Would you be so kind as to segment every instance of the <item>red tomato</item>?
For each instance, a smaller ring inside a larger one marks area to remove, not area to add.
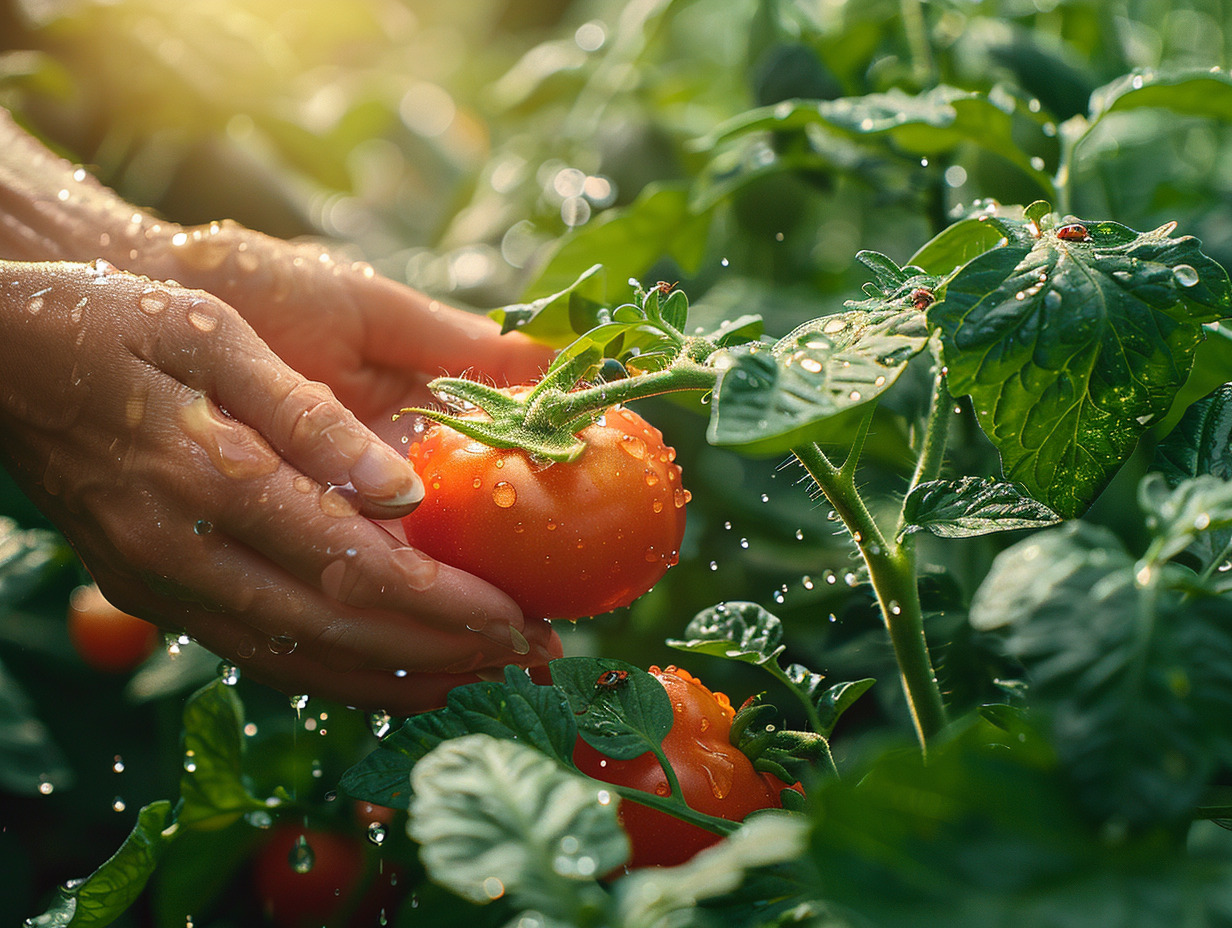
[[[76,588],[70,596],[67,620],[70,640],[80,657],[90,666],[101,671],[118,673],[132,670],[153,653],[159,643],[159,632],[155,625],[121,611],[106,600],[96,585],[91,584]]]
[[[426,499],[403,521],[410,543],[436,559],[487,580],[510,595],[529,617],[574,619],[599,614],[627,605],[651,588],[678,558],[689,494],[682,485],[674,450],[664,444],[661,432],[631,410],[617,406],[579,433],[588,446],[575,462],[550,464],[519,450],[493,449],[448,427],[433,423],[409,449],[409,458],[426,486]]]
[[[365,842],[358,836],[286,823],[275,828],[257,852],[252,873],[254,888],[265,916],[279,928],[308,928],[335,923],[340,913],[350,912],[346,925],[368,926],[377,924],[381,908],[392,903],[397,896],[387,876],[377,875],[370,887],[363,887],[367,867]],[[356,900],[355,893],[365,889],[364,899]],[[296,849],[302,835],[305,849]],[[303,869],[308,858],[312,865]]]
[[[673,706],[674,724],[661,745],[680,783],[682,797],[693,810],[737,822],[758,809],[782,807],[779,791],[789,786],[771,774],[756,771],[748,757],[730,743],[729,736],[735,712],[725,694],[713,692],[686,671],[670,666],[664,670],[652,666],[649,671],[665,686]],[[719,836],[660,811],[622,799],[618,813],[633,848],[628,867],[673,866],[685,862],[701,850],[721,840]],[[656,757],[650,752],[629,760],[611,760],[579,738],[572,758],[581,771],[597,779],[665,796],[670,794],[667,779]]]

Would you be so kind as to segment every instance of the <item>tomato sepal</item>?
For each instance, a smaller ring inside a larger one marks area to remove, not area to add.
[[[774,706],[761,701],[762,694],[757,694],[743,704],[733,720],[730,736],[731,743],[748,757],[758,772],[771,774],[787,783],[793,783],[807,776],[815,775],[824,769],[833,770],[834,764],[827,739],[815,732],[780,729],[770,721],[779,714]]]

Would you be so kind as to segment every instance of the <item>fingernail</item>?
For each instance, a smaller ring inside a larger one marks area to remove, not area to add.
[[[351,482],[365,498],[374,503],[391,508],[403,508],[419,503],[424,497],[423,485],[410,463],[386,446],[371,443],[351,468]]]

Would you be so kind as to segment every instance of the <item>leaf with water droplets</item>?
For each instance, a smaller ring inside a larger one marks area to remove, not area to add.
[[[946,538],[971,537],[1009,530],[1044,527],[1059,522],[1061,518],[1045,505],[1025,495],[1015,485],[988,478],[964,477],[957,480],[939,480],[923,483],[913,488],[904,502],[903,511],[904,524],[899,536],[924,531]]]
[[[101,928],[110,924],[138,898],[177,831],[175,826],[168,827],[172,816],[171,803],[164,800],[149,804],[140,810],[136,824],[115,854],[87,878],[59,889],[57,898],[44,913],[26,922],[38,928]]]
[[[757,665],[777,665],[778,659],[785,649],[781,620],[771,612],[753,602],[728,602],[701,611],[689,622],[684,631],[685,639],[669,639],[666,644],[678,650],[707,654]]]
[[[571,916],[585,910],[598,914],[608,905],[608,897],[596,881],[628,860],[629,843],[616,818],[616,804],[601,784],[565,770],[531,747],[483,734],[471,734],[445,742],[424,756],[410,777],[414,796],[408,828],[411,837],[422,845],[420,855],[429,876],[463,897],[481,905],[508,894],[514,904],[572,924]]]
[[[264,809],[265,804],[250,794],[244,783],[242,765],[243,743],[243,707],[233,688],[219,679],[201,688],[189,698],[184,708],[182,742],[184,761],[180,784],[182,803],[176,819],[184,826],[210,829],[223,827],[247,812]]]
[[[931,300],[939,279],[909,267],[900,269],[884,256],[862,251],[860,259],[872,272],[875,280],[864,288],[870,299],[850,304],[847,311],[822,317],[803,324],[771,346],[760,343],[728,350],[715,364],[721,370],[714,392],[708,438],[713,444],[737,447],[755,454],[779,453],[803,442],[822,440],[836,417],[872,402],[895,383],[910,359],[924,349],[929,337],[921,307]]]
[[[581,737],[606,756],[618,759],[629,759],[651,751],[658,751],[674,720],[671,704],[663,685],[649,673],[631,664],[613,659],[578,658],[561,658],[550,663],[553,682],[568,700]],[[611,671],[624,675],[615,686],[603,686],[597,681]]]
[[[944,299],[927,308],[929,324],[940,329],[951,392],[971,396],[979,424],[1000,452],[1004,476],[1066,518],[1083,513],[1130,454],[1144,431],[1167,412],[1192,367],[1195,349],[1203,337],[1202,324],[1223,317],[1232,305],[1232,292],[1225,269],[1201,252],[1193,236],[1173,237],[1171,224],[1143,234],[1112,222],[1085,222],[1088,241],[1067,240],[1057,235],[1055,224],[1047,222],[1035,227],[1031,245],[1016,242],[988,251],[966,264],[946,285]]]
[[[553,686],[536,686],[521,668],[508,667],[505,682],[480,682],[459,686],[449,692],[445,707],[409,718],[398,729],[384,738],[377,749],[344,773],[340,787],[355,798],[395,808],[406,808],[408,800],[408,775],[420,759],[442,742],[472,732],[481,732],[494,737],[520,741],[569,766],[578,730],[564,695]]]
[[[1209,395],[1191,405],[1174,428],[1156,447],[1154,467],[1166,477],[1171,485],[1175,486],[1185,479],[1205,474],[1213,475],[1225,480],[1232,480],[1232,383],[1222,386]]]
[[[1226,120],[1232,119],[1232,78],[1227,71],[1204,69],[1159,70],[1151,69],[1137,69],[1098,89],[1091,96],[1088,123],[1092,126],[1107,114],[1145,108],[1170,110],[1175,113]]]
[[[1232,481],[1208,474],[1199,475],[1170,486],[1163,475],[1151,474],[1143,481],[1139,489],[1139,500],[1145,515],[1147,526],[1155,536],[1144,558],[1147,563],[1161,564],[1187,550],[1200,557],[1205,553],[1208,557],[1197,566],[1200,571],[1213,567],[1212,559],[1216,557],[1225,559],[1230,555],[1226,548],[1232,524]],[[1198,545],[1204,538],[1208,540],[1205,546]]]

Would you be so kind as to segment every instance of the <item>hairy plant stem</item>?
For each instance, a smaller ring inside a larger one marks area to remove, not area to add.
[[[853,537],[865,562],[891,642],[916,733],[922,748],[927,752],[929,743],[946,725],[946,713],[924,634],[922,612],[918,595],[915,554],[909,536],[905,543],[886,540],[855,485],[851,454],[842,467],[836,466],[817,445],[804,445],[792,450],[820,488]]]
[[[945,381],[946,373],[940,358],[939,348],[934,348],[935,363],[933,387],[922,440],[916,465],[908,487],[908,494],[922,483],[937,479],[941,471],[947,442],[953,402]],[[905,510],[900,515],[895,531],[896,538],[905,526]]]
[[[679,361],[665,369],[605,383],[551,398],[551,414],[562,422],[591,411],[599,411],[617,404],[670,392],[713,389],[717,378],[717,371],[712,367],[689,361]]]

